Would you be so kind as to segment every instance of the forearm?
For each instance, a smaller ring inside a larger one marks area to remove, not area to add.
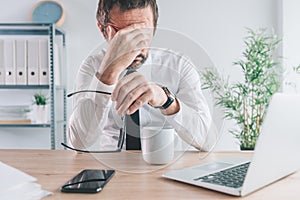
[[[102,94],[92,93],[86,93],[86,94],[76,97],[77,98],[74,105],[74,109],[69,121],[68,135],[69,141],[74,147],[82,148],[90,146],[96,141],[101,133],[103,133],[103,129],[108,119],[108,114],[112,104],[110,96]],[[89,89],[94,90],[108,91],[112,90],[113,86],[106,86],[102,84],[95,78],[93,78],[90,85]]]
[[[110,108],[105,106],[100,106],[94,103],[93,99],[82,99],[76,106],[70,118],[69,122],[68,135],[69,141],[72,146],[79,148],[86,148],[94,144],[97,140],[99,136],[103,131],[102,130],[106,123],[108,114]]]
[[[204,105],[198,110],[194,109],[179,101],[180,107],[180,111],[173,115],[166,116],[167,121],[173,126],[180,137],[186,142],[196,148],[203,151],[209,151],[216,141],[217,137],[217,133],[212,130],[212,121],[210,113],[208,108]]]

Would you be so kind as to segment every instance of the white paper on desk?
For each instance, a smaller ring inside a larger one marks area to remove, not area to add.
[[[0,163],[0,173],[1,177],[0,182],[0,194],[1,200],[22,199],[22,200],[31,199],[40,199],[52,193],[42,190],[40,185],[34,182],[37,179],[19,170],[9,166],[1,162]]]
[[[40,185],[36,183],[30,182],[29,183],[25,183],[21,184],[7,190],[4,194],[0,193],[1,197],[1,200],[20,200],[18,199],[27,200],[32,200],[36,199],[37,200],[42,198],[51,194],[50,192],[42,190]]]

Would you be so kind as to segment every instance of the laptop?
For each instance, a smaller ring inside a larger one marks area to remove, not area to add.
[[[254,153],[251,160],[246,160],[242,158],[231,158],[222,160],[218,160],[200,165],[178,170],[170,171],[164,174],[163,177],[174,180],[194,185],[232,195],[237,196],[244,196],[272,183],[295,172],[300,169],[300,158],[299,154],[300,150],[300,95],[294,94],[275,93],[272,98],[261,129],[261,132],[257,141]]]

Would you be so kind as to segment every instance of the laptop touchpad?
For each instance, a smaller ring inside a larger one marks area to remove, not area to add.
[[[225,168],[234,165],[232,164],[221,162],[214,162],[210,163],[204,164],[200,166],[198,166],[192,169],[207,171],[213,171]]]

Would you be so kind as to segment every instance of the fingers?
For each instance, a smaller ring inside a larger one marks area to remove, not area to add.
[[[136,100],[135,101],[132,105],[131,103],[131,106],[127,109],[126,114],[129,115],[130,115],[137,111],[139,108],[148,103],[149,99],[150,98],[148,93],[144,93]]]
[[[140,85],[144,82],[146,81],[144,77],[142,75],[136,74],[138,72],[134,72],[121,79],[117,84],[111,96],[112,100],[112,101],[116,101],[116,109],[118,109],[120,105],[121,100],[125,99],[126,95],[132,91],[132,90]]]
[[[112,94],[112,101],[115,101],[115,108],[118,114],[121,115],[126,113],[127,114],[131,114],[141,107],[142,106],[150,101],[153,101],[155,96],[155,90],[156,84],[153,83],[148,81],[141,75],[137,72],[133,72],[135,73],[130,74],[119,81],[114,90]]]
[[[109,27],[108,25],[107,29],[107,33],[105,33],[105,36],[108,41],[109,41],[113,38],[112,37],[115,33],[110,25]]]
[[[146,47],[144,46],[136,46],[142,42],[140,41],[146,41],[149,47],[150,42],[152,39],[153,33],[153,29],[151,28],[146,28],[144,24],[134,24],[120,30],[116,35],[120,40],[119,42],[118,42],[120,46],[127,47],[128,47],[127,50],[132,50],[142,48]],[[126,53],[129,51],[125,52]]]
[[[127,115],[131,115],[132,114],[142,107],[143,105],[148,104],[151,100],[152,102],[157,95],[156,94],[155,86],[156,87],[158,86],[154,83],[152,82],[149,82],[145,83],[140,87],[135,90],[132,98],[130,98],[130,96],[126,98],[124,102],[126,105],[127,101],[129,106],[127,109],[125,104],[124,109],[124,113],[125,111]],[[119,110],[121,111],[120,113],[122,113],[122,109],[121,108],[121,106]],[[136,99],[135,99],[135,96],[139,96]],[[133,101],[131,100],[134,99],[136,100]]]
[[[134,50],[138,50],[140,51],[144,49],[149,47],[152,39],[150,39],[152,38],[144,35],[146,34],[142,33],[138,33],[140,34],[135,35],[135,37],[131,40],[134,41],[134,46],[135,46]]]
[[[144,105],[149,103],[151,105],[155,107],[160,106],[168,99],[163,89],[155,83],[147,81],[140,73],[134,72],[123,78],[118,82],[111,96],[112,100],[116,102],[115,107],[118,115],[128,114],[129,115],[133,113],[137,110]]]
[[[146,28],[146,24],[144,23],[135,23],[137,24],[133,24],[126,27],[120,30],[119,33],[123,34],[127,34],[131,32],[133,32],[137,30],[147,29]]]
[[[137,100],[139,96],[143,93],[143,91],[139,89],[143,84],[145,84],[146,80],[142,75],[137,72],[135,72],[130,74],[119,80],[111,96],[112,100],[116,102],[115,104],[115,108],[118,112],[120,115],[124,113],[130,107],[133,102]],[[140,103],[136,102],[136,105]]]
[[[133,90],[127,95],[118,109],[116,109],[118,114],[121,115],[126,113],[128,115],[133,113],[145,104],[148,103],[149,99],[153,98],[152,97],[152,95],[149,91],[145,85],[143,85]]]
[[[105,56],[105,63],[103,71],[105,71],[107,67],[111,66],[115,68],[118,72],[122,71],[126,68],[133,62],[136,57],[143,49],[147,49],[150,45],[152,38],[152,34],[149,28],[141,28],[145,25],[138,24],[134,24],[130,26],[120,30],[115,35],[109,42],[109,46],[107,52]],[[109,25],[108,30],[110,36],[113,31]]]
[[[111,85],[116,83],[118,78],[122,71],[132,64],[136,58],[141,52],[149,47],[153,36],[153,28],[146,28],[146,24],[143,23],[139,24],[133,24],[129,26],[117,31],[113,26],[108,25],[107,30],[105,33],[107,38],[109,42],[109,46],[98,70],[102,75],[100,81],[104,82],[103,83]]]
[[[111,95],[111,99],[112,101],[116,101],[118,94],[119,96],[119,91],[122,86],[127,83],[134,78],[132,75],[134,73],[130,74],[126,76],[119,80],[116,86],[115,86],[114,90]]]

